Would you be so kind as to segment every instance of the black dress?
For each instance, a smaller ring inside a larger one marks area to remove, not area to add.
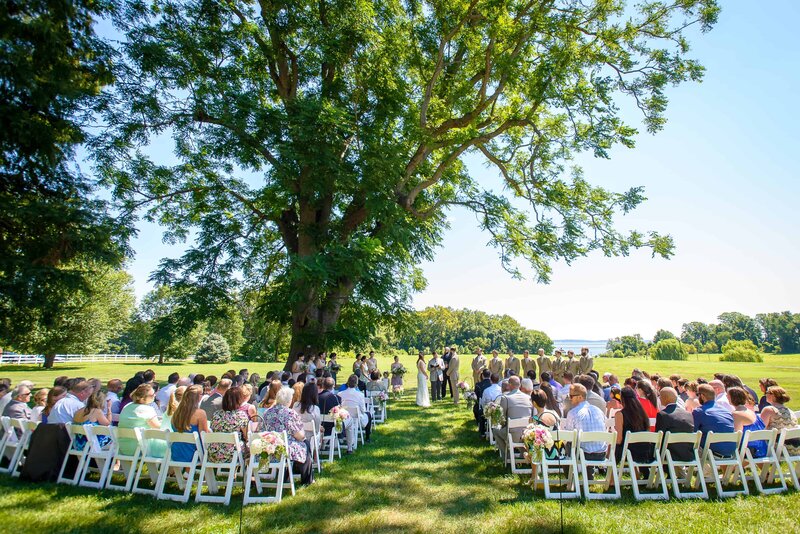
[[[628,446],[634,461],[644,463],[651,462],[655,459],[654,450],[654,445],[647,443],[635,443]],[[642,432],[649,432],[649,428],[642,430],[635,430],[623,414],[623,443],[616,445],[615,455],[618,463],[622,463],[622,453],[626,434],[629,430],[631,433]]]

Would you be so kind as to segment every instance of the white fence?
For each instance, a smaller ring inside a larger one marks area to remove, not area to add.
[[[55,360],[58,363],[81,362],[125,362],[142,361],[142,356],[137,354],[93,354],[89,355],[81,354],[57,354]],[[0,355],[0,365],[6,364],[31,364],[40,365],[44,363],[44,355],[18,354],[4,354]]]

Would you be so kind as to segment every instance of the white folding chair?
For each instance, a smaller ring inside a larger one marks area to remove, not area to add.
[[[710,474],[706,478],[706,482],[714,481],[719,498],[733,497],[737,495],[748,495],[749,491],[739,449],[739,445],[741,441],[741,432],[725,433],[715,433],[711,431],[707,433],[703,454],[704,465],[710,469]],[[710,445],[730,443],[734,448],[732,454],[727,457],[715,455]],[[731,485],[741,481],[742,490],[724,490],[724,485]]]
[[[694,498],[708,499],[708,492],[699,451],[702,433],[698,431],[694,433],[675,433],[667,432],[662,441],[662,460],[666,464],[673,493],[677,499]],[[691,445],[693,454],[693,459],[686,461],[675,460],[669,448],[670,445],[682,445]],[[686,486],[693,491],[685,491],[681,489],[681,483]],[[682,471],[683,477],[678,476],[678,470]],[[701,491],[696,491],[699,485]],[[694,485],[692,482],[694,476]]]
[[[70,438],[70,443],[67,454],[65,455],[57,480],[58,483],[65,483],[71,485],[76,485],[79,481],[83,471],[86,458],[88,452],[91,447],[92,435],[91,431],[92,427],[88,425],[73,424],[65,426]],[[78,462],[72,478],[65,476],[66,469],[72,458],[76,458]],[[77,440],[78,435],[85,437],[85,442],[82,448],[78,449]]]
[[[330,423],[334,425],[329,434],[321,436],[321,445],[320,452],[326,462],[331,463],[335,460],[334,456],[338,454],[338,458],[341,458],[341,447],[337,433],[335,429],[334,417],[331,415],[321,415],[321,423]]]
[[[17,436],[15,424],[11,418],[7,416],[3,416],[0,420],[0,425],[2,425],[2,439],[0,439],[0,473],[10,473],[14,470],[13,460],[17,455],[19,448],[21,436]],[[8,462],[4,468],[2,464],[6,459]]]
[[[197,432],[169,432],[167,439],[167,447],[162,474],[156,493],[158,499],[168,500],[187,503],[190,497],[195,474],[198,469],[202,447],[199,436]],[[194,451],[191,458],[187,461],[176,459],[172,451],[174,444],[194,445]],[[174,481],[183,493],[170,493],[166,483],[170,481]]]
[[[6,416],[0,416],[0,458],[2,458],[2,453],[4,450],[5,444],[9,436],[10,424],[10,418]]]
[[[87,450],[83,468],[78,480],[78,485],[84,487],[98,489],[105,487],[106,480],[110,473],[113,466],[113,457],[114,453],[113,434],[110,426],[93,426],[91,429],[91,438],[87,446]],[[92,472],[96,472],[100,476],[98,481],[87,480],[87,475]],[[108,437],[108,444],[104,447],[100,447],[98,439],[102,436]],[[92,467],[92,459],[97,467]]]
[[[752,478],[758,491],[763,494],[770,494],[781,493],[787,490],[786,484],[775,447],[778,431],[774,430],[746,431],[740,449],[740,455],[752,474]],[[756,441],[766,441],[766,455],[762,457],[754,457],[748,445]],[[770,473],[777,473],[779,478],[779,486],[765,489],[764,485],[775,480],[770,478]]]
[[[38,426],[40,422],[25,420],[18,420],[22,429],[22,435],[19,439],[19,443],[17,447],[16,454],[12,459],[10,465],[12,477],[19,477],[21,473],[21,469],[25,461],[32,434]]]
[[[606,457],[601,460],[587,460],[583,448],[578,449],[578,461],[582,483],[583,494],[586,499],[591,500],[619,499],[621,495],[619,480],[616,474],[617,465],[615,456],[616,432],[584,432],[580,431],[578,437],[579,443],[594,442],[601,442],[605,444],[608,452]],[[588,475],[589,469],[606,469],[606,478],[601,480],[589,480]],[[589,485],[603,485],[603,493],[592,493]],[[607,493],[613,479],[614,493]]]
[[[510,463],[512,474],[532,474],[532,469],[525,459],[525,453],[528,449],[522,440],[518,442],[514,441],[512,430],[525,429],[529,423],[529,417],[509,419],[508,426],[506,456],[506,463]]]
[[[127,428],[111,427],[113,442],[113,461],[119,464],[120,470],[124,481],[123,485],[115,484],[113,480],[113,467],[106,479],[106,488],[118,491],[130,492],[132,488],[141,456],[142,456],[142,447],[140,429],[136,428]],[[135,440],[135,449],[133,454],[127,455],[121,453],[119,444],[121,440]]]
[[[241,443],[238,432],[227,433],[201,432],[201,441],[204,449],[197,486],[195,502],[221,503],[229,506],[233,487],[239,470],[244,467],[244,461],[242,457]],[[232,445],[234,449],[228,462],[212,462],[209,458],[209,450],[214,444],[223,445]],[[216,495],[219,488],[219,483],[225,481],[225,496]],[[208,488],[209,494],[203,494],[204,485]],[[221,482],[218,477],[224,477]]]
[[[320,448],[321,446],[320,439],[320,435],[317,431],[314,421],[304,422],[304,431],[306,435],[306,438],[309,442],[310,448],[310,452],[312,455],[312,464],[316,465],[318,472],[321,472],[322,468]]]
[[[669,496],[662,464],[660,450],[663,432],[633,432],[627,431],[625,437],[617,477],[621,485],[632,485],[635,500],[644,500],[648,499],[659,500],[668,500]],[[644,462],[636,462],[629,447],[635,444],[647,444],[653,447],[653,460]],[[661,491],[656,493],[641,493],[637,471],[643,468],[650,468],[650,473],[646,486],[653,489],[658,482],[661,486]],[[627,469],[631,477],[629,481],[623,479],[624,474]]]
[[[373,414],[373,424],[377,424],[384,423],[386,419],[386,403],[379,400],[379,398],[382,392],[378,391],[367,391],[367,397],[368,409],[371,409]]]
[[[550,460],[543,452],[538,476],[542,481],[546,498],[564,498],[569,499],[580,498],[580,487],[578,473],[579,472],[577,458],[579,448],[578,431],[552,430],[551,434],[556,446],[564,452]],[[558,480],[560,489],[555,492],[552,487],[552,483]],[[566,479],[562,478],[563,470],[566,466],[567,474]]]
[[[358,446],[358,442],[360,441],[362,445],[366,443],[365,438],[365,429],[360,417],[362,411],[358,405],[353,404],[343,403],[343,407],[347,410],[353,420],[353,422],[356,426],[356,438],[354,446],[355,450]]]
[[[294,481],[291,462],[288,456],[288,437],[285,431],[281,433],[283,441],[287,447],[287,453],[279,458],[273,458],[264,466],[259,465],[260,458],[251,451],[244,478],[244,490],[243,505],[258,503],[264,503],[281,502],[284,488],[289,488],[293,496],[295,492]],[[265,489],[274,489],[276,493],[272,496],[262,495]],[[254,483],[258,496],[251,495],[251,488]],[[249,440],[251,444],[258,435],[250,434]]]
[[[132,493],[152,495],[157,496],[160,483],[166,472],[165,468],[167,451],[161,456],[156,456],[154,452],[159,452],[160,447],[155,446],[155,442],[162,442],[166,443],[168,437],[171,432],[169,430],[148,428],[140,430],[141,455],[132,487]],[[147,474],[150,479],[152,484],[152,488],[144,488],[139,486],[145,466],[147,469]]]
[[[796,454],[791,454],[787,446],[787,441],[792,440],[800,440],[800,427],[781,430],[776,449],[779,459],[786,464],[789,469],[789,476],[796,490],[800,491],[800,453]],[[783,474],[783,467],[779,467],[779,471]],[[770,482],[774,477],[774,473],[772,473]]]

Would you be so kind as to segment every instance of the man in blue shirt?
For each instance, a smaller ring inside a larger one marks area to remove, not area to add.
[[[93,387],[86,381],[82,380],[75,383],[65,397],[58,401],[54,406],[48,418],[48,423],[57,423],[72,424],[74,416],[79,410],[85,407],[86,401],[93,392]]]
[[[698,396],[702,405],[692,412],[695,431],[702,431],[701,447],[705,446],[706,437],[709,431],[716,433],[734,433],[733,418],[731,412],[722,406],[715,404],[715,392],[712,386],[705,384],[698,386]],[[732,442],[728,443],[711,444],[711,451],[718,456],[730,457],[735,451],[737,444]]]

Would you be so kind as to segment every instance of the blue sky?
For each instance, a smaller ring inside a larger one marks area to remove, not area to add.
[[[709,33],[692,39],[693,55],[707,67],[704,82],[672,88],[666,128],[654,136],[642,132],[634,149],[615,149],[610,160],[579,159],[589,182],[619,191],[638,185],[645,185],[648,201],[618,222],[620,228],[654,229],[674,236],[677,251],[672,260],[654,259],[644,250],[625,258],[606,258],[596,253],[571,265],[556,264],[550,285],[513,280],[501,268],[496,251],[484,245],[489,237],[479,232],[474,216],[460,209],[450,213],[451,224],[436,261],[422,265],[429,287],[413,299],[417,309],[436,304],[512,315],[526,326],[543,330],[554,338],[600,339],[637,332],[649,339],[659,327],[678,333],[682,323],[694,320],[712,322],[723,311],[739,311],[749,314],[790,309],[800,312],[800,284],[796,283],[800,260],[800,217],[795,213],[800,195],[797,89],[800,84],[800,39],[794,25],[800,17],[800,2],[784,0],[763,4],[739,1],[725,2],[718,25]],[[179,255],[181,248],[163,244],[158,227],[144,223],[133,246],[137,253],[130,266],[138,298],[151,288],[147,278],[162,257]],[[488,182],[495,182],[492,170],[471,164],[473,174]]]

